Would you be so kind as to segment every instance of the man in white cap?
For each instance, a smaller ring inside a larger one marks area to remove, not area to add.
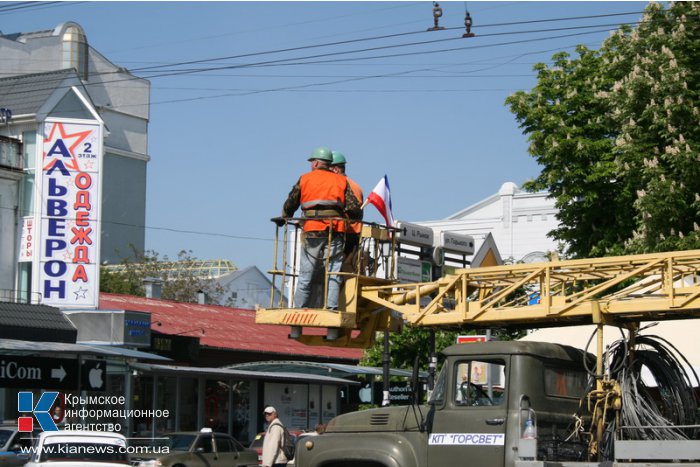
[[[271,406],[267,406],[264,410],[265,419],[268,424],[263,443],[262,458],[262,467],[284,467],[289,460],[285,456],[282,449],[284,441],[284,427],[282,423],[279,419],[275,408]]]

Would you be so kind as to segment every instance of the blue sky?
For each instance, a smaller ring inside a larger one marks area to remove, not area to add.
[[[615,24],[638,21],[645,2],[441,2],[443,31],[425,32],[433,25],[432,2],[367,2],[67,2],[0,14],[0,29],[4,33],[50,29],[65,21],[75,21],[84,28],[89,44],[114,63],[132,70],[159,65],[176,74],[152,78],[146,229],[146,248],[173,258],[184,248],[200,259],[228,258],[241,267],[256,265],[265,272],[271,267],[274,226],[268,219],[279,215],[283,201],[300,174],[310,169],[306,158],[317,145],[341,150],[348,159],[347,173],[362,186],[366,196],[385,173],[389,176],[395,218],[412,222],[444,218],[492,194],[507,180],[519,185],[540,173],[537,164],[527,153],[527,140],[503,100],[517,90],[530,90],[535,83],[534,63],[548,62],[553,53],[582,44],[597,49]],[[465,5],[473,19],[475,38],[462,39]],[[366,220],[379,222],[381,218],[371,205],[365,209]],[[183,62],[244,55],[248,56],[176,66]],[[635,12],[631,15],[570,19],[576,17]],[[261,54],[291,47],[298,50]],[[339,41],[353,41],[344,44],[318,46]],[[208,67],[229,67],[202,73]],[[146,78],[154,72],[134,72]]]

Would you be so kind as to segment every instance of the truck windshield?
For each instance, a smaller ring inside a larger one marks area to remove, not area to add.
[[[446,377],[446,371],[445,369],[447,365],[443,365],[436,379],[435,385],[433,390],[428,401],[429,404],[439,406],[444,402],[446,383],[445,381]]]

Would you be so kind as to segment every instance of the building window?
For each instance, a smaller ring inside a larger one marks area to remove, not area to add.
[[[87,80],[88,76],[88,47],[86,38],[84,32],[77,25],[67,27],[63,37],[63,68],[75,68],[82,80]]]
[[[20,205],[20,215],[25,217],[34,215],[35,172],[36,146],[36,131],[22,132],[23,150],[23,163],[24,175],[22,181]]]
[[[31,262],[19,262],[19,279],[18,283],[19,293],[20,294],[19,299],[19,303],[31,303],[31,286],[32,264]]]
[[[22,133],[23,151],[23,157],[24,169],[35,169],[36,147],[36,131],[28,131]]]
[[[0,137],[0,166],[8,167],[14,169],[19,169],[22,167],[22,163],[20,155],[22,150],[22,145],[19,141],[12,138]]]
[[[34,173],[25,172],[22,181],[22,197],[20,203],[20,212],[23,217],[28,217],[33,216],[34,200],[34,191],[35,177]]]

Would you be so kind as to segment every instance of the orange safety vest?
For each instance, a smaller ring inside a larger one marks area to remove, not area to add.
[[[300,196],[301,208],[310,219],[305,220],[303,228],[304,232],[323,231],[332,223],[332,230],[338,232],[344,231],[344,221],[336,220],[332,221],[322,220],[313,220],[314,217],[344,217],[346,180],[344,176],[325,170],[318,169],[307,173],[300,177]],[[324,212],[322,216],[318,216],[318,211]]]
[[[348,177],[346,179],[351,188],[353,193],[361,205],[363,203],[364,199],[362,190],[358,184],[354,181]],[[350,229],[354,232],[359,235],[362,229],[362,222],[354,222],[350,224]]]

